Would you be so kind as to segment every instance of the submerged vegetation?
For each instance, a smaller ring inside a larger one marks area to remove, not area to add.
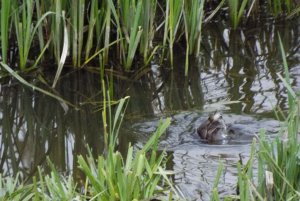
[[[0,9],[1,17],[0,35],[1,61],[10,66],[17,66],[22,71],[35,68],[42,62],[47,63],[55,61],[58,67],[57,76],[67,61],[75,67],[83,67],[92,61],[102,67],[112,61],[126,71],[131,71],[137,58],[143,58],[143,63],[147,65],[158,49],[162,49],[162,61],[168,56],[171,66],[173,62],[173,51],[175,43],[185,44],[186,56],[185,74],[187,75],[188,63],[188,55],[198,56],[200,52],[201,36],[203,26],[215,17],[222,16],[229,16],[222,19],[226,23],[231,24],[232,29],[236,29],[246,23],[248,19],[255,20],[259,18],[257,14],[268,17],[266,13],[273,17],[290,18],[296,15],[299,11],[296,1],[285,0],[267,1],[248,0],[238,1],[224,0],[220,1],[214,0],[210,1],[200,0],[194,1],[180,0],[176,1],[172,0],[161,1],[155,0],[144,1],[140,0],[134,1],[109,0],[101,1],[96,0],[86,1],[76,1],[62,0],[54,1],[27,0],[21,1],[13,0],[9,1],[1,1]]]

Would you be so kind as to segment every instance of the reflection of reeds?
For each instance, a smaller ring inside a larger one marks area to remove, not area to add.
[[[1,164],[0,168],[2,173],[7,174],[15,175],[19,172],[22,172],[22,179],[32,173],[36,166],[44,161],[47,152],[46,148],[43,144],[46,139],[46,137],[51,129],[48,127],[52,127],[52,118],[44,119],[42,115],[41,116],[37,115],[35,108],[32,107],[32,101],[35,100],[29,92],[20,87],[21,88],[9,88],[1,90],[1,95],[6,103],[2,108],[2,113],[3,117],[1,123],[1,128],[2,138],[0,148],[2,154],[1,157]],[[50,114],[49,108],[42,108],[46,114]],[[19,96],[11,96],[12,89],[14,94],[18,92]],[[19,98],[21,93],[23,98]],[[38,107],[38,103],[37,103],[36,107]]]

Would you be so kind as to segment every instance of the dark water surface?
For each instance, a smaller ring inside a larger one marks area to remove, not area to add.
[[[191,58],[189,68],[189,76],[184,78],[185,49],[179,46],[175,48],[174,71],[159,65],[154,60],[142,76],[138,75],[127,77],[135,81],[127,81],[115,75],[114,86],[114,97],[116,99],[129,95],[130,99],[125,119],[120,135],[120,149],[125,151],[129,142],[134,142],[138,147],[143,145],[156,128],[159,120],[168,117],[172,117],[172,123],[165,136],[161,140],[160,149],[166,149],[170,157],[168,168],[175,171],[174,179],[175,183],[189,200],[209,200],[210,192],[220,161],[224,164],[225,170],[221,180],[219,191],[223,195],[235,192],[237,169],[236,165],[240,154],[245,162],[249,156],[250,148],[253,137],[258,134],[260,129],[264,128],[270,138],[274,138],[281,124],[276,119],[272,108],[276,107],[287,110],[287,96],[285,88],[277,74],[283,72],[282,61],[278,45],[277,32],[281,35],[287,55],[293,88],[297,91],[300,86],[300,77],[299,24],[297,20],[286,24],[266,23],[262,26],[254,25],[247,30],[232,32],[220,23],[206,25],[203,37],[202,56],[196,60]],[[103,152],[102,125],[101,115],[99,111],[101,99],[99,75],[85,71],[67,73],[60,82],[57,91],[63,97],[76,105],[80,105],[80,109],[66,108],[55,100],[32,90],[21,86],[15,81],[4,82],[0,88],[0,173],[13,175],[21,170],[23,178],[32,175],[36,170],[36,165],[44,165],[47,155],[63,171],[76,171],[76,154],[87,154],[85,144],[89,145],[98,155]],[[195,132],[197,126],[216,110],[221,111],[226,122],[234,124],[239,132],[238,136],[232,140],[216,144],[209,144],[200,140]]]

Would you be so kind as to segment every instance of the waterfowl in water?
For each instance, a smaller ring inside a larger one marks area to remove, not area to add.
[[[205,121],[198,127],[197,132],[200,137],[200,138],[205,139],[209,141],[215,141],[224,139],[227,132],[227,127],[224,120],[223,119],[221,113],[217,112],[212,115],[210,115],[208,119]]]

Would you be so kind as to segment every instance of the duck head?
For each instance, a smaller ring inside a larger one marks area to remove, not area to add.
[[[210,115],[208,119],[205,121],[198,127],[197,132],[200,137],[200,138],[205,139],[209,141],[213,141],[217,140],[222,139],[222,136],[226,133],[227,127],[222,117],[222,114],[218,112],[217,112],[212,115]]]

